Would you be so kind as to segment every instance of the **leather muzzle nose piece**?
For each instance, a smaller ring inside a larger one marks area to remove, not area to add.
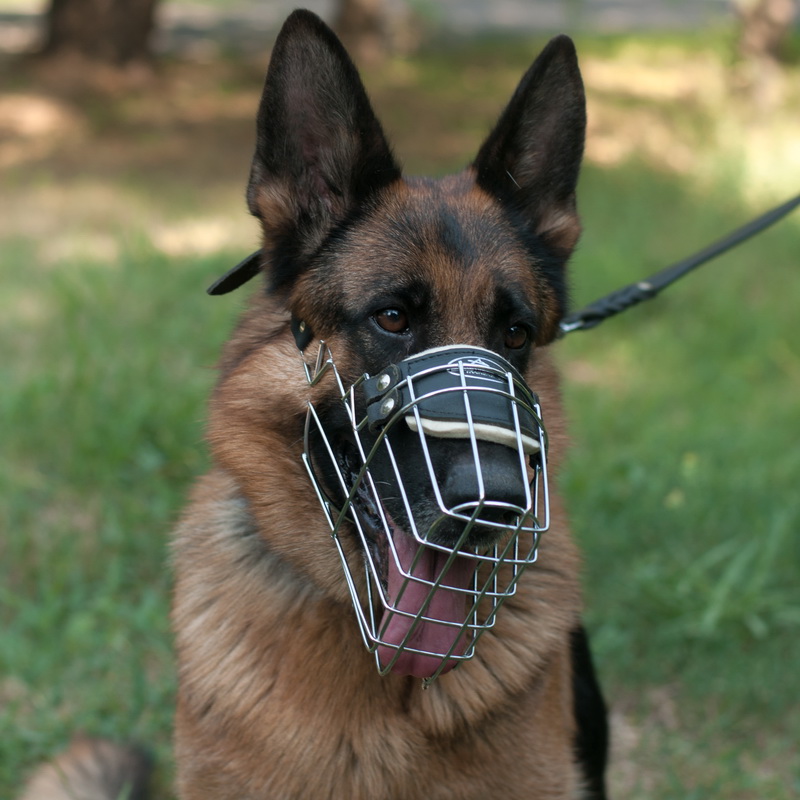
[[[411,430],[417,432],[421,429],[428,436],[452,439],[470,439],[472,430],[476,439],[517,448],[520,442],[527,456],[539,451],[539,424],[526,407],[535,405],[535,398],[516,369],[499,355],[483,348],[452,346],[428,350],[391,365],[363,383],[369,427],[374,433],[404,408],[410,411],[403,417]]]
[[[458,450],[449,450],[445,460],[446,466],[439,488],[443,504],[450,509],[467,508],[474,504],[476,498],[483,497],[492,504],[481,509],[480,517],[495,522],[513,518],[512,508],[524,508],[526,504],[527,477],[520,467],[518,450],[492,443],[479,442],[477,460],[470,447],[458,442],[456,446]]]

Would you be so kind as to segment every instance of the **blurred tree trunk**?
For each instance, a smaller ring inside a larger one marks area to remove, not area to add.
[[[736,0],[736,8],[741,26],[738,46],[740,55],[746,59],[780,61],[781,48],[790,31],[798,9],[797,0]]]
[[[740,23],[738,50],[741,62],[733,74],[736,82],[750,97],[756,108],[763,115],[779,104],[785,91],[785,82],[781,66],[782,47],[790,32],[798,10],[798,0],[733,0]]]
[[[87,61],[115,67],[124,67],[133,63],[144,63],[151,59],[150,38],[155,26],[155,10],[158,0],[50,0],[46,18],[46,37],[42,55],[49,58],[57,58],[61,56],[78,56]]]
[[[384,0],[338,0],[333,26],[345,46],[356,61],[365,64],[374,64],[382,60],[388,51],[390,37],[388,12]]]

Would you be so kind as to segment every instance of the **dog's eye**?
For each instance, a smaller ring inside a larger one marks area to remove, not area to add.
[[[387,308],[376,313],[373,318],[378,325],[384,330],[390,333],[399,334],[406,332],[409,328],[408,315],[403,311],[396,308]]]
[[[513,325],[506,329],[504,342],[506,347],[509,349],[519,349],[525,346],[528,340],[528,332],[527,328],[521,325]]]

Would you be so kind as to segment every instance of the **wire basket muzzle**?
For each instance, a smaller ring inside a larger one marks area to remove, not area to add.
[[[379,672],[415,675],[429,682],[473,655],[479,637],[494,626],[498,608],[515,593],[522,571],[536,560],[539,536],[549,525],[545,432],[538,399],[512,365],[497,354],[481,348],[448,347],[425,351],[344,388],[329,352],[324,344],[315,371],[307,371],[312,384],[330,371],[336,380],[351,424],[357,456],[342,457],[313,404],[309,406],[304,459],[329,522],[365,644],[374,653]],[[334,502],[318,477],[308,443],[312,435],[321,437],[323,458],[330,459],[344,502]],[[450,454],[470,476],[454,502],[448,480]],[[358,574],[347,557],[343,539],[354,529],[363,558],[363,574]],[[416,495],[423,479],[424,502]]]

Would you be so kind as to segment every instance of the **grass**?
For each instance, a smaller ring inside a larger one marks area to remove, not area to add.
[[[59,130],[18,138],[1,197],[0,394],[3,446],[0,456],[0,797],[13,796],[30,766],[59,749],[76,730],[150,742],[159,760],[158,797],[170,797],[170,739],[174,676],[168,625],[169,579],[167,534],[193,476],[204,470],[203,410],[216,356],[243,299],[210,299],[202,290],[257,241],[241,202],[260,78],[252,65],[227,62],[204,66],[173,65],[159,88],[115,100],[54,95],[16,74],[12,91],[59,110]],[[585,556],[587,615],[614,721],[616,754],[611,775],[616,797],[788,800],[800,791],[800,681],[795,664],[800,663],[800,495],[797,491],[800,372],[796,311],[800,301],[800,224],[795,217],[676,285],[660,298],[558,345],[574,444],[561,482]],[[608,75],[616,63],[627,76],[647,41],[583,41],[587,76],[604,76],[604,90],[590,95],[594,130],[607,146],[591,145],[579,195],[586,230],[572,267],[576,303],[587,301],[699,248],[747,219],[782,183],[752,186],[751,136],[740,101],[681,94],[653,99]],[[370,74],[371,93],[412,173],[456,167],[468,160],[535,48],[511,43],[504,47],[472,45],[389,64]],[[670,40],[648,55],[668,73],[698,55],[696,43]],[[709,50],[710,70],[725,68],[714,44]],[[788,116],[773,114],[782,141]],[[666,136],[655,150],[645,139],[655,133]],[[741,127],[741,135],[730,141],[724,125]],[[680,133],[670,132],[670,120],[680,112]]]
[[[7,432],[0,482],[5,508],[0,596],[3,632],[0,652],[0,729],[15,732],[0,744],[4,797],[20,776],[19,768],[58,748],[76,728],[106,735],[129,735],[155,743],[163,763],[167,761],[173,686],[173,673],[167,620],[169,583],[165,533],[180,506],[187,482],[205,466],[201,443],[202,400],[211,383],[216,341],[205,332],[227,328],[231,309],[205,302],[201,290],[208,264],[168,259],[143,243],[123,250],[124,258],[115,266],[65,261],[56,274],[38,276],[39,316],[27,323],[4,314],[2,337],[20,357],[4,360],[2,415]],[[30,293],[30,274],[17,295]],[[16,263],[26,263],[24,246]]]
[[[765,234],[667,291],[665,295],[591,332],[573,335],[561,345],[574,443],[564,486],[586,559],[587,615],[605,677],[632,702],[633,750],[638,772],[626,780],[627,796],[670,797],[789,798],[797,791],[800,765],[793,748],[800,732],[796,721],[798,681],[790,665],[797,656],[800,501],[791,486],[800,466],[797,450],[787,443],[800,425],[797,402],[800,360],[791,332],[800,285],[790,277],[799,233],[796,221]],[[573,266],[576,276],[595,269],[611,287],[637,279],[657,257],[664,264],[715,238],[745,216],[729,207],[729,196],[711,193],[701,198],[680,190],[680,184],[633,167],[612,174],[588,172],[583,188],[588,228]],[[678,246],[659,243],[663,220],[685,220],[694,229]],[[632,221],[623,234],[602,218],[602,196],[621,218]],[[643,195],[644,209],[634,204]]]

